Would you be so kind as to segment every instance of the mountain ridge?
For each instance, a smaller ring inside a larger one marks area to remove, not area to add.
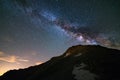
[[[76,45],[78,46],[73,46],[67,49],[62,55],[51,58],[50,60],[40,65],[30,67],[25,69],[15,70],[9,71],[2,76],[1,75],[0,80],[35,80],[35,79],[38,80],[120,80],[120,62],[119,64],[120,58],[120,51],[115,49],[112,49],[104,47],[97,45]],[[90,77],[88,78],[87,78],[88,75]],[[85,75],[86,75],[87,75],[86,78]]]

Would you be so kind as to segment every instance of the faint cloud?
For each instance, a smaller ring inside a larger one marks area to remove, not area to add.
[[[37,54],[34,50],[31,54],[31,55],[36,56]]]
[[[0,57],[0,60],[3,61],[7,62],[14,63],[16,62],[17,58],[16,56],[3,56],[5,57]]]
[[[0,61],[9,62],[10,63],[14,63],[25,62],[29,62],[29,60],[20,58],[19,56],[13,55],[9,55],[1,51],[0,52]]]
[[[29,60],[25,59],[18,59],[18,61],[25,62],[29,62]]]
[[[44,62],[39,61],[41,62],[36,62],[35,65],[39,65],[43,63]]]
[[[0,55],[3,55],[4,54],[1,50],[0,53]]]

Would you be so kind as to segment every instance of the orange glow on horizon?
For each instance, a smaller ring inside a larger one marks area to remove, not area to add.
[[[19,64],[13,63],[15,64],[3,65],[5,66],[0,66],[0,76],[7,72],[7,71],[16,69],[17,71],[17,69],[26,68],[30,66],[31,65],[24,65],[23,67],[23,64]]]
[[[5,64],[2,66],[1,64],[0,69],[0,76],[1,76],[5,73],[10,70],[14,70],[14,69],[18,70],[19,69],[23,69],[28,67],[33,66],[33,64],[29,63],[21,63],[23,64],[19,63],[7,63],[9,64]],[[41,61],[37,62],[34,64],[35,65],[39,65],[43,63],[44,62],[39,62]]]
[[[5,73],[10,70],[18,69],[21,68],[13,65],[12,67],[12,65],[8,65],[8,66],[1,67],[0,70],[0,76],[4,74]]]

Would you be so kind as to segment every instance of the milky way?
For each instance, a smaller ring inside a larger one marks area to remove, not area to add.
[[[42,24],[48,24],[46,25],[52,24],[56,25],[62,31],[73,38],[74,38],[79,41],[79,44],[85,44],[96,45],[100,45],[110,47],[118,47],[119,49],[119,41],[116,40],[119,38],[115,36],[119,34],[119,32],[114,31],[117,29],[115,28],[120,26],[119,21],[113,22],[112,23],[110,22],[114,20],[109,21],[109,16],[112,20],[111,16],[112,16],[117,19],[115,19],[116,20],[119,18],[116,18],[115,13],[116,15],[115,9],[113,15],[111,14],[113,13],[109,13],[108,19],[106,19],[104,18],[106,17],[106,13],[105,14],[102,14],[101,9],[105,8],[104,7],[109,9],[114,8],[118,5],[117,4],[113,4],[112,6],[111,2],[107,2],[110,4],[106,5],[107,1],[103,2],[105,1],[96,2],[98,1],[91,0],[90,3],[82,1],[76,1],[76,2],[72,4],[67,2],[67,4],[63,4],[62,2],[66,3],[66,1],[52,0],[54,1],[34,1],[32,0],[29,2],[25,0],[22,0],[25,2],[18,2],[22,8],[25,12],[26,13],[33,17],[35,17],[41,21],[43,21]],[[99,2],[103,4],[103,7],[102,5],[100,10]],[[96,19],[101,16],[104,16],[100,19]],[[101,12],[99,13],[101,14],[97,13],[97,9],[99,9],[98,12]],[[70,2],[75,2],[71,0],[70,0]],[[71,7],[71,11],[67,11],[70,9]],[[95,5],[93,8],[92,4]],[[94,9],[96,7],[97,7],[95,10],[94,12]],[[103,19],[104,20],[102,22],[101,19]],[[82,4],[82,3],[86,3],[83,5]],[[82,6],[79,6],[80,3]],[[108,10],[107,14],[110,11]],[[105,22],[104,19],[107,20]],[[78,2],[79,4],[76,4]],[[115,33],[114,35],[112,34]],[[85,12],[85,16],[84,14]],[[77,14],[77,18],[76,16]],[[96,18],[94,18],[95,16]],[[46,29],[48,29],[47,27]],[[82,8],[83,7],[85,8]],[[89,11],[90,10],[92,11]],[[80,12],[81,11],[83,12]],[[116,25],[117,23],[117,26]]]

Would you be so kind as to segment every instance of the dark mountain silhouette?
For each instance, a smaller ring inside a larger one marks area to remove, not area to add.
[[[70,47],[63,55],[51,58],[50,60],[40,65],[34,66],[24,69],[17,70],[13,70],[9,71],[2,76],[1,75],[0,80],[120,80],[120,51],[118,50],[102,47],[98,45],[92,45],[94,46],[88,45],[84,45],[86,46],[81,45],[77,45],[77,46]]]

